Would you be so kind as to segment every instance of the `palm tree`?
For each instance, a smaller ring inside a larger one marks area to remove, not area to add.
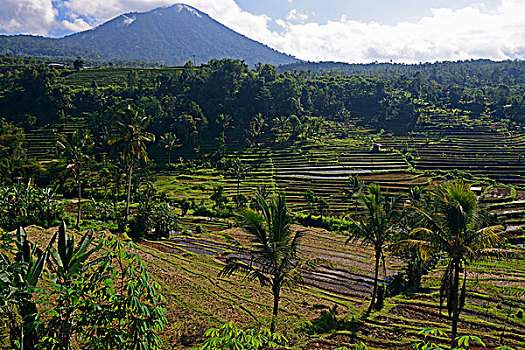
[[[359,196],[359,199],[364,212],[362,221],[353,221],[352,236],[345,242],[348,243],[352,240],[359,241],[364,245],[369,245],[373,247],[375,254],[374,287],[373,287],[372,298],[368,310],[369,313],[375,305],[378,286],[378,278],[380,261],[383,260],[384,265],[384,251],[395,232],[401,212],[399,204],[402,197],[400,195],[392,196],[387,194],[383,196],[379,185],[371,184],[368,187],[368,194],[364,193]]]
[[[178,143],[180,141],[174,133],[170,132],[169,132],[167,133],[166,133],[160,137],[160,143],[165,147],[163,148],[168,149],[168,166],[172,165],[171,164],[171,152],[172,152],[174,148],[181,147],[182,145]]]
[[[356,175],[350,175],[348,180],[347,186],[344,190],[343,193],[346,198],[349,199],[356,197],[359,195],[364,185],[364,182],[358,174],[354,174]],[[356,199],[355,204],[355,216],[357,216],[357,212],[358,202]]]
[[[452,317],[451,346],[454,347],[460,313],[464,305],[466,294],[466,281],[467,273],[466,266],[472,261],[477,260],[483,251],[494,247],[502,240],[504,231],[501,226],[488,226],[486,222],[486,216],[483,215],[474,192],[470,191],[469,186],[461,181],[453,181],[438,186],[430,192],[431,200],[427,208],[415,208],[421,215],[420,227],[413,229],[410,234],[411,238],[401,242],[406,245],[417,247],[422,258],[426,258],[432,254],[443,253],[446,257],[448,262],[442,277],[440,289],[440,306],[446,300],[449,317]],[[460,294],[460,275],[463,271],[463,282]]]
[[[237,209],[240,205],[240,185],[241,179],[245,178],[250,168],[248,165],[243,164],[241,160],[237,157],[232,161],[231,166],[232,164],[232,168],[231,170],[237,181],[237,197],[236,195]]]
[[[270,286],[273,294],[273,309],[270,330],[275,332],[275,323],[277,319],[281,288],[299,283],[302,279],[302,270],[316,266],[318,259],[301,259],[298,255],[300,241],[305,231],[292,231],[290,227],[291,220],[287,208],[284,195],[280,194],[267,202],[260,196],[256,195],[256,202],[260,212],[255,212],[248,209],[244,209],[238,213],[250,238],[247,246],[230,236],[226,237],[238,251],[240,257],[232,257],[227,260],[226,265],[220,273],[221,276],[229,276],[239,271],[245,273],[248,279],[253,280],[257,279],[262,286]]]
[[[76,228],[78,228],[80,223],[81,217],[82,184],[82,178],[85,172],[85,167],[91,160],[91,156],[87,153],[94,146],[94,142],[89,132],[90,131],[78,130],[73,133],[73,134],[69,142],[62,138],[56,143],[62,150],[67,163],[67,168],[72,172],[77,184],[78,195]]]
[[[147,161],[148,159],[147,155],[146,142],[153,142],[155,139],[155,135],[145,131],[149,123],[149,118],[141,111],[133,109],[131,106],[130,106],[114,115],[114,126],[116,130],[116,135],[108,141],[113,149],[119,151],[122,159],[129,162],[128,173],[128,183],[125,218],[126,225],[129,213],[132,179],[134,160],[137,159]]]

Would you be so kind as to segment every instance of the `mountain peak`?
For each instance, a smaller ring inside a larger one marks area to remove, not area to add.
[[[122,15],[123,19],[122,23],[126,25],[130,25],[132,23],[136,20],[136,16],[135,15],[131,15],[127,14],[129,15]]]
[[[185,4],[175,4],[169,7],[175,9],[179,13],[183,11],[187,11],[192,14],[200,18],[202,18],[202,12],[201,12],[195,8]]]
[[[197,63],[205,63],[212,59],[230,58],[243,60],[252,66],[259,62],[277,65],[291,63],[297,61],[294,57],[281,53],[232,30],[195,8],[185,4],[177,3],[168,7],[161,7],[144,13],[132,12],[121,15],[93,29],[57,39],[45,38],[40,41],[28,38],[16,41],[13,37],[8,38],[0,36],[0,53],[14,53],[15,49],[19,55],[58,57],[75,57],[80,56],[86,59],[113,61],[129,61],[173,65],[181,65],[193,59]]]

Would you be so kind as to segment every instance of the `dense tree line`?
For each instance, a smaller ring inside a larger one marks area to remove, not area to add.
[[[374,76],[379,77],[388,77],[394,75],[413,76],[420,71],[425,79],[446,85],[455,84],[473,88],[479,88],[486,85],[497,86],[501,84],[510,85],[525,84],[525,61],[493,61],[486,59],[478,59],[476,60],[452,61],[413,64],[393,63],[350,64],[339,62],[298,62],[279,66],[279,72],[309,70],[318,74],[331,73],[329,74]]]
[[[36,183],[44,187],[60,178],[64,185],[71,170],[55,163],[43,165],[27,159],[24,147],[25,133],[46,126],[58,134],[61,125],[74,124],[81,120],[93,144],[89,151],[97,168],[103,172],[96,179],[98,187],[108,187],[103,182],[112,177],[118,195],[130,192],[130,168],[135,178],[140,178],[144,163],[138,156],[136,169],[125,158],[107,157],[118,153],[113,142],[123,135],[115,118],[131,106],[141,118],[147,117],[147,122],[139,128],[157,142],[145,142],[144,150],[163,149],[168,164],[173,162],[173,149],[182,147],[182,153],[216,164],[219,169],[229,146],[242,147],[259,143],[306,142],[319,137],[325,122],[338,123],[344,132],[356,124],[398,133],[418,130],[425,115],[431,113],[450,115],[461,113],[474,117],[481,116],[522,123],[525,117],[524,86],[517,80],[509,80],[509,85],[502,84],[495,78],[477,86],[438,82],[429,77],[427,65],[414,66],[409,75],[391,74],[374,76],[319,74],[307,71],[279,73],[272,65],[260,64],[252,70],[242,61],[228,59],[211,61],[197,68],[188,62],[184,67],[165,69],[124,69],[86,70],[82,72],[69,68],[57,69],[41,61],[0,56],[0,154],[5,155],[0,163],[2,182],[14,183],[16,178],[34,178]],[[482,67],[494,67],[494,72],[512,68],[522,75],[522,62],[491,63]],[[461,76],[463,63],[440,65],[442,74]],[[81,190],[78,180],[73,179],[69,196]],[[58,146],[48,150],[56,158],[65,158]],[[91,82],[80,84],[81,72],[93,77]],[[110,77],[124,76],[117,85]],[[132,192],[136,192],[137,186],[133,185]]]
[[[485,114],[497,119],[509,119],[522,123],[525,113],[524,87],[520,78],[483,80],[475,86],[460,78],[468,75],[460,63],[433,67],[441,75],[454,75],[458,79],[441,79],[428,73],[427,65],[416,66],[410,73],[372,76],[348,76],[329,74],[317,75],[307,71],[277,73],[276,67],[261,64],[252,70],[240,60],[213,60],[198,68],[188,63],[185,69],[171,70],[149,77],[130,72],[125,84],[100,86],[94,82],[91,87],[79,88],[65,83],[64,77],[74,72],[65,70],[58,71],[41,64],[28,64],[15,69],[9,69],[0,75],[0,116],[27,129],[33,126],[56,123],[60,116],[85,116],[95,137],[102,137],[109,120],[118,111],[130,104],[153,118],[148,128],[159,136],[172,131],[185,145],[197,146],[204,140],[215,140],[219,142],[253,140],[263,134],[294,129],[298,136],[314,123],[315,118],[345,122],[349,120],[376,128],[401,132],[416,129],[420,115],[425,108],[458,109],[475,116]],[[498,67],[494,62],[493,75],[507,77],[523,75],[521,61],[508,68],[509,63]],[[512,67],[517,71],[514,75],[504,73]]]

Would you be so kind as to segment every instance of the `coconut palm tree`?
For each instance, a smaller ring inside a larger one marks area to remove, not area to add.
[[[403,244],[417,247],[422,259],[437,253],[444,254],[447,260],[447,264],[441,280],[440,293],[440,306],[446,301],[449,317],[452,317],[451,346],[454,347],[459,317],[465,301],[467,269],[469,262],[477,260],[485,249],[490,249],[496,246],[503,238],[503,231],[501,226],[489,226],[477,201],[476,194],[469,189],[469,185],[461,181],[453,181],[437,186],[430,192],[431,200],[426,208],[415,208],[421,216],[420,227],[413,229],[410,234],[411,238],[402,242]],[[463,282],[460,292],[460,276],[463,272]]]
[[[240,185],[241,179],[245,178],[250,168],[249,166],[245,164],[237,157],[238,158],[233,159],[231,163],[232,169],[231,167],[231,171],[235,177],[237,181],[237,196],[236,194],[237,209],[240,205]]]
[[[88,154],[89,150],[93,148],[94,142],[89,132],[90,131],[78,130],[73,133],[73,134],[69,142],[62,138],[57,142],[58,147],[62,150],[65,159],[67,163],[67,167],[72,173],[77,184],[78,197],[77,210],[77,217],[76,228],[78,228],[80,223],[81,217],[82,185],[82,179],[85,172],[85,167],[91,160],[91,156]]]
[[[248,279],[258,280],[261,286],[270,286],[273,294],[273,309],[270,330],[274,332],[278,311],[281,289],[285,287],[293,286],[302,280],[302,270],[309,268],[313,268],[319,263],[319,259],[301,259],[298,255],[300,242],[305,232],[301,231],[293,231],[290,226],[291,220],[287,208],[284,195],[280,194],[267,202],[261,196],[257,195],[256,200],[259,212],[255,212],[248,209],[243,209],[238,213],[249,236],[249,241],[245,244],[230,236],[226,237],[238,251],[239,255],[228,259],[226,265],[220,273],[221,276],[230,276],[238,271],[246,274]]]
[[[358,174],[354,174],[356,175],[350,175],[347,184],[346,188],[343,190],[343,194],[347,199],[351,199],[356,197],[360,194],[362,189],[364,185],[364,182]],[[358,201],[356,199],[355,204],[355,216],[357,216]]]
[[[164,148],[168,150],[168,166],[172,165],[171,164],[171,154],[173,150],[173,149],[183,146],[178,142],[180,141],[176,135],[177,134],[171,133],[173,132],[170,132],[166,133],[160,137],[160,142],[164,147]]]
[[[109,143],[112,147],[113,151],[119,151],[122,159],[128,163],[128,181],[125,220],[126,225],[129,213],[132,179],[134,164],[134,159],[148,161],[146,143],[155,141],[155,135],[146,131],[145,130],[149,123],[149,119],[142,111],[136,110],[128,105],[127,108],[122,110],[114,115],[114,127],[116,132],[114,137],[110,138]]]
[[[370,184],[367,189],[367,193],[360,194],[359,201],[363,210],[363,217],[361,221],[353,221],[351,234],[346,243],[353,241],[359,241],[364,245],[369,245],[373,247],[375,255],[374,283],[371,302],[368,308],[369,313],[375,305],[378,286],[378,278],[381,259],[384,265],[384,252],[396,230],[401,214],[401,210],[399,205],[402,197],[400,195],[392,196],[387,194],[383,196],[379,185],[374,184]]]

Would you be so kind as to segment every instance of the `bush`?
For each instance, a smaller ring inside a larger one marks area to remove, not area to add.
[[[28,226],[34,224],[46,227],[53,226],[60,222],[64,214],[64,208],[62,204],[58,202],[57,188],[41,188],[28,184],[5,186],[0,188],[0,227],[10,231],[20,226]]]
[[[156,238],[169,237],[170,232],[176,230],[179,220],[168,200],[163,193],[162,195],[154,189],[153,185],[148,184],[144,190],[139,193],[139,204],[137,214],[131,219],[129,236],[133,239],[139,239],[150,233]]]
[[[309,215],[300,214],[296,214],[294,217],[296,221],[300,224],[304,226],[324,228],[330,231],[337,231],[341,232],[350,230],[352,226],[352,221],[347,220],[335,217],[325,217]]]
[[[224,350],[231,349],[260,350],[274,348],[278,348],[285,345],[288,342],[286,338],[278,333],[272,333],[266,328],[257,331],[252,329],[243,330],[236,327],[234,323],[229,322],[218,328],[213,328],[206,331],[205,334],[206,339],[199,349],[204,350]]]
[[[77,245],[67,232],[64,222],[43,253],[27,241],[25,231],[20,228],[16,235],[2,234],[2,251],[8,248],[17,261],[13,263],[1,252],[0,275],[5,282],[0,285],[0,295],[7,308],[27,317],[18,318],[17,323],[23,322],[24,332],[20,332],[20,324],[9,323],[11,343],[16,349],[24,339],[24,349],[70,349],[74,343],[76,349],[160,349],[161,342],[157,332],[167,324],[164,298],[159,292],[160,286],[151,278],[132,243],[124,244],[115,237],[95,239],[93,231],[88,231]],[[38,283],[45,264],[53,283]],[[6,298],[6,294],[18,296]],[[31,336],[22,336],[30,331]]]
[[[200,204],[195,207],[194,212],[193,214],[196,216],[202,216],[211,217],[215,217],[217,214],[217,212],[213,210],[208,208],[203,204]]]

